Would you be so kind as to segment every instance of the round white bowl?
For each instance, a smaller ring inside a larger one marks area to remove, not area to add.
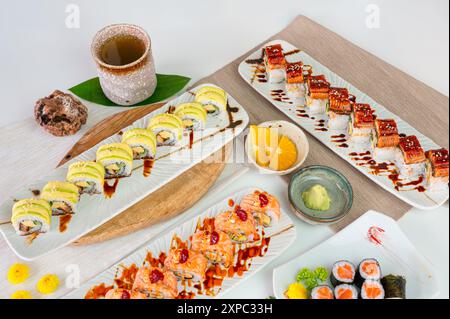
[[[309,143],[307,138],[305,134],[302,129],[298,126],[289,122],[285,121],[268,121],[270,122],[265,122],[258,125],[260,127],[271,127],[279,129],[279,136],[283,135],[286,136],[296,145],[298,154],[296,163],[290,168],[288,170],[280,171],[276,171],[271,169],[267,167],[262,167],[257,164],[254,154],[253,147],[252,143],[250,142],[250,138],[247,137],[245,144],[246,152],[249,162],[256,166],[260,171],[262,173],[278,175],[286,175],[296,170],[303,164],[306,159],[309,152]]]

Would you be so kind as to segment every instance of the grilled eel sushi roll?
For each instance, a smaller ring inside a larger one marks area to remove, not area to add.
[[[263,50],[264,60],[267,76],[270,83],[279,83],[283,82],[286,78],[286,60],[284,55],[282,46],[279,43],[274,45],[266,46]]]
[[[329,118],[328,123],[328,128],[332,130],[347,130],[351,112],[352,108],[348,91],[346,88],[336,88],[334,87],[329,89],[329,101],[327,110],[327,114]]]
[[[227,104],[227,95],[225,91],[220,88],[212,86],[204,86],[197,91],[195,97],[195,102],[200,103],[203,107],[207,114],[215,116],[220,114],[226,110]]]
[[[372,154],[375,161],[380,162],[391,161],[392,163],[395,159],[396,150],[400,141],[397,124],[394,119],[375,119],[375,128],[372,132],[371,136],[371,140]]]
[[[437,150],[430,150],[426,152],[426,180],[427,190],[433,191],[446,190],[448,186],[449,178],[449,154],[448,150],[442,148]]]
[[[53,216],[61,216],[66,215],[75,214],[77,205],[79,200],[79,189],[75,184],[68,182],[53,181],[47,183],[42,190],[41,195],[41,199],[43,199],[50,203]]]
[[[96,155],[96,161],[104,167],[105,171],[105,179],[117,178],[129,176],[131,175],[132,168],[133,162],[133,152],[131,148],[128,144],[122,143],[112,143],[103,145],[97,150]]]
[[[233,241],[237,243],[245,243],[253,240],[257,231],[256,226],[257,224],[252,214],[246,211],[239,207],[236,207],[234,211],[230,211],[224,212],[216,216],[214,221],[214,225],[215,229],[225,232],[231,239]]]
[[[286,89],[288,97],[294,100],[304,99],[305,95],[305,86],[303,72],[303,62],[295,62],[293,63],[287,63],[286,70]]]
[[[252,213],[254,217],[258,224],[267,227],[273,226],[279,220],[281,216],[281,212],[280,205],[276,197],[265,192],[256,191],[253,193],[245,196],[240,203],[240,207],[244,210]]]
[[[105,169],[101,164],[91,161],[74,162],[69,166],[66,178],[68,182],[75,184],[78,188],[80,194],[102,194],[103,190],[103,186],[105,175]]]
[[[164,263],[165,268],[173,272],[175,276],[181,279],[189,279],[195,282],[202,282],[205,280],[205,276],[208,264],[208,260],[201,253],[186,249],[180,249],[171,249]]]
[[[122,143],[128,144],[131,148],[133,153],[133,159],[137,160],[146,159],[154,159],[155,157],[157,144],[155,134],[151,131],[147,129],[139,128],[133,128],[123,133],[122,138]]]
[[[226,233],[219,231],[197,231],[193,236],[191,240],[191,250],[202,253],[208,260],[214,264],[218,264],[222,265],[226,268],[230,267],[233,261],[235,249],[233,243]]]
[[[309,76],[307,80],[307,85],[306,104],[309,109],[309,114],[325,114],[329,99],[330,83],[326,79],[325,75],[320,75],[316,76]]]
[[[182,120],[184,129],[189,130],[196,130],[203,129],[205,126],[207,118],[207,113],[201,104],[196,102],[191,103],[186,103],[178,105],[174,111],[174,115],[178,116]]]
[[[399,142],[399,146],[396,152],[395,159],[396,168],[400,176],[407,178],[414,178],[425,175],[426,158],[425,153],[417,137],[415,136],[408,136],[406,137],[401,137]]]
[[[178,293],[177,283],[177,279],[174,274],[169,271],[166,271],[156,267],[151,267],[143,266],[137,271],[135,279],[132,290],[137,298],[140,293],[141,297],[136,299],[141,299],[145,296],[146,298],[155,299],[173,299],[177,297]]]
[[[45,233],[49,231],[51,223],[51,217],[52,213],[50,204],[46,201],[42,199],[24,199],[17,202],[13,205],[12,212],[11,222],[16,232],[20,236],[26,236],[35,233]]]
[[[157,146],[173,146],[177,144],[177,142],[181,140],[183,131],[183,122],[178,116],[171,114],[164,113],[154,116],[150,121],[147,128],[153,132],[156,137]]]
[[[375,124],[375,120],[374,111],[369,104],[354,103],[350,117],[350,121],[348,125],[348,133],[352,142],[357,143],[369,143],[371,134]]]

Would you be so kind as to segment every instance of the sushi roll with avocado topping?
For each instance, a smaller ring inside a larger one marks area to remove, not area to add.
[[[226,110],[227,102],[227,97],[225,92],[221,89],[216,87],[207,86],[201,88],[196,94],[195,98],[195,102],[197,102],[201,104],[208,115],[219,115],[222,111]]]
[[[133,153],[133,157],[135,160],[148,159],[154,159],[156,152],[156,139],[155,135],[151,130],[140,128],[133,128],[123,133],[122,139],[122,143],[128,144],[131,148]]]
[[[348,299],[358,299],[358,292],[357,288],[353,285],[347,284],[343,284],[336,286],[334,290],[335,299],[343,299],[341,300]]]
[[[79,189],[75,184],[68,182],[53,181],[47,183],[42,190],[41,198],[49,202],[51,207],[53,217],[54,216],[60,216],[74,214],[79,200]]]
[[[172,114],[168,114],[164,113],[164,114],[157,115],[151,119],[147,129],[151,130],[155,134],[156,138],[157,146],[173,146],[177,144],[177,142],[181,140],[183,131],[183,123],[181,119],[177,116]]]
[[[11,222],[17,234],[21,236],[26,236],[35,233],[45,233],[49,231],[51,223],[51,217],[52,213],[50,204],[46,200],[40,199],[24,199],[17,202],[13,205],[12,212]]]
[[[195,102],[193,103],[186,103],[178,105],[175,110],[174,115],[178,116],[182,121],[184,129],[191,130],[196,130],[203,129],[205,126],[207,118],[207,113],[201,104]]]
[[[380,282],[381,281],[368,279],[363,284],[361,288],[361,299],[384,299],[385,295],[385,292],[383,287]]]
[[[109,144],[106,144],[99,147],[96,153],[96,161],[104,167],[105,171],[105,179],[117,178],[130,176],[131,174],[133,162],[133,152],[131,148],[128,144],[124,143],[113,143]]]
[[[74,162],[69,166],[66,179],[77,186],[80,194],[102,194],[103,190],[103,186],[105,175],[105,169],[101,164],[91,161]]]
[[[377,260],[372,258],[367,258],[369,259],[365,259],[359,264],[356,276],[356,280],[358,287],[361,287],[365,280],[380,280],[381,278],[381,268]]]
[[[333,286],[335,287],[341,284],[353,284],[355,277],[355,267],[353,264],[348,261],[342,260],[343,261],[338,261],[333,265],[330,277],[330,280]]]

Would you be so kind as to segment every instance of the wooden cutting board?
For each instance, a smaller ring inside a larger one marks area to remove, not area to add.
[[[224,169],[229,150],[225,145],[223,149],[212,155],[214,161],[206,159],[150,195],[124,211],[119,215],[104,224],[76,241],[72,244],[79,245],[92,244],[128,234],[138,230],[164,221],[180,214],[188,209],[201,199],[218,178]],[[164,103],[152,105],[133,109],[116,114],[104,120],[88,131],[72,148],[60,163],[60,165],[95,145],[106,138],[118,132],[138,119],[161,107]],[[224,160],[218,161],[219,156]]]
[[[250,122],[256,124],[269,120],[290,120],[244,81],[238,73],[238,66],[242,61],[268,41],[276,39],[286,40],[299,48],[395,113],[440,145],[448,148],[449,114],[449,102],[448,98],[408,75],[351,43],[333,32],[303,16],[298,16],[288,27],[235,60],[223,68],[194,85],[207,82],[215,83],[234,96],[237,101],[245,107],[250,116]],[[350,181],[354,190],[354,203],[350,214],[341,222],[331,227],[335,230],[341,229],[370,209],[376,210],[397,219],[404,215],[411,207],[387,191],[378,186],[317,140],[312,135],[308,135],[311,150],[304,166],[316,164],[330,166],[342,172]]]

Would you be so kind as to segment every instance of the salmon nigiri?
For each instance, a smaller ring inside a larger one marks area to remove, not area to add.
[[[244,197],[240,204],[241,208],[252,213],[256,221],[261,225],[265,227],[270,227],[280,219],[281,213],[280,205],[276,197],[265,192],[255,191],[255,192]]]

